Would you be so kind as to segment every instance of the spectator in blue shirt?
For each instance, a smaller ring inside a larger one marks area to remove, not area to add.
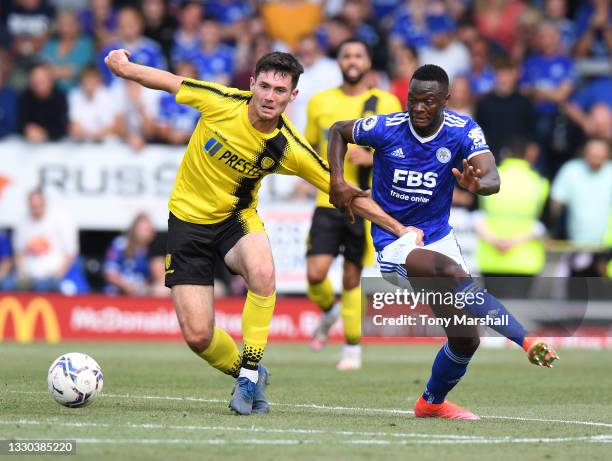
[[[592,117],[594,112],[607,110],[612,112],[612,77],[606,76],[594,80],[588,83],[580,90],[572,96],[566,107],[567,114],[572,120],[578,124],[587,135],[597,135],[594,131],[597,127],[597,123],[593,123]]]
[[[56,21],[56,29],[58,36],[49,40],[44,46],[41,53],[41,57],[51,65],[56,81],[58,88],[66,92],[77,86],[81,72],[85,67],[94,62],[94,51],[93,44],[90,38],[81,35],[79,22],[75,13],[69,10],[63,10],[58,15]]]
[[[157,136],[161,141],[172,144],[186,144],[188,141],[200,117],[200,112],[189,106],[177,103],[173,94],[165,93],[160,100],[160,106],[157,121]],[[178,75],[190,78],[196,78],[196,69],[191,63],[183,62],[175,66],[175,70]]]
[[[392,20],[393,15],[398,8],[402,5],[403,1],[401,0],[371,0],[370,3],[373,17],[379,22],[388,22]]]
[[[470,88],[474,96],[478,98],[492,91],[495,86],[495,71],[490,61],[489,48],[488,43],[482,38],[478,38],[470,44],[471,69],[467,76],[470,84]]]
[[[18,97],[16,92],[7,83],[11,68],[11,61],[9,53],[0,49],[0,138],[17,132],[18,120],[17,115]]]
[[[93,39],[102,46],[105,46],[112,41],[117,28],[117,21],[118,13],[112,4],[112,0],[90,0],[89,7],[83,10],[79,13],[79,18],[83,33]]]
[[[199,50],[200,46],[200,40],[199,31],[202,21],[203,13],[201,4],[197,2],[186,2],[182,7],[178,16],[179,25],[174,34],[171,50],[171,59],[172,63],[176,63],[187,60]]]
[[[151,222],[147,215],[141,213],[135,217],[126,233],[115,238],[107,251],[104,264],[104,274],[107,284],[104,291],[108,294],[119,294],[135,296],[150,294],[150,283],[151,273],[149,251],[149,247],[155,236],[155,231]]]
[[[205,4],[206,13],[218,21],[222,26],[222,34],[224,40],[230,40],[237,43],[243,35],[248,25],[248,20],[253,16],[255,12],[250,2],[239,0],[208,0]]]
[[[442,24],[449,28],[455,29],[455,21],[445,5],[446,2],[430,1],[412,1],[405,1],[403,5],[396,9],[394,14],[395,19],[391,26],[390,31],[391,40],[397,43],[398,40],[405,45],[412,47],[418,50],[432,45],[431,39],[432,29],[440,29],[440,25]]]
[[[553,115],[557,113],[558,106],[567,100],[573,89],[576,76],[574,65],[571,57],[561,51],[560,35],[555,23],[546,21],[539,25],[536,38],[536,53],[525,60],[522,71],[521,84],[522,89],[535,101],[537,111],[544,115]]]
[[[535,105],[538,115],[536,132],[540,149],[540,155],[535,166],[541,174],[548,176],[551,165],[553,146],[553,137],[560,106],[564,105],[574,88],[575,72],[574,64],[571,58],[562,52],[559,32],[555,23],[548,21],[544,21],[538,25],[536,36],[536,53],[527,59],[523,64],[520,86],[522,91],[531,98]]]
[[[595,58],[605,59],[610,55],[612,48],[612,9],[609,0],[587,0],[581,2],[575,17],[578,39],[576,44],[575,53],[576,57],[584,57],[591,56]]]
[[[116,79],[104,63],[104,59],[112,49],[124,48],[131,52],[130,61],[140,64],[153,67],[160,69],[166,69],[166,61],[162,50],[159,44],[143,35],[144,25],[143,20],[140,14],[135,8],[129,7],[125,7],[120,10],[118,17],[118,32],[119,40],[111,44],[103,49],[99,56],[98,66],[102,74],[107,85],[113,83]]]
[[[15,281],[13,252],[10,240],[6,232],[0,231],[0,291],[9,291],[15,289]]]
[[[403,6],[397,9],[395,14],[395,18],[390,30],[391,39],[394,41],[399,41],[406,46],[412,47],[418,50],[429,45],[430,45],[430,33],[428,29],[427,20],[428,14],[425,9],[417,8],[411,8],[410,2],[406,2]]]
[[[564,52],[570,53],[572,50],[577,38],[576,26],[573,21],[567,18],[567,0],[546,0],[544,7],[545,18],[556,23],[561,36],[561,42]]]
[[[192,55],[186,58],[196,67],[198,79],[219,83],[225,85],[229,85],[234,71],[234,49],[227,45],[221,42],[221,26],[217,21],[210,19],[205,19],[202,24],[199,31],[200,43],[200,48]]]

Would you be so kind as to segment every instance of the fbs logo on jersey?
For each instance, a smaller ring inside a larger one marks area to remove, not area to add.
[[[394,188],[408,192],[425,193],[423,194],[431,195],[433,191],[416,189],[403,189],[396,186],[397,185],[407,186],[412,188],[425,187],[429,189],[435,187],[437,183],[436,179],[438,175],[434,172],[427,172],[423,173],[418,171],[395,169],[393,178]]]
[[[437,183],[437,173],[433,172],[427,172],[423,173],[418,171],[395,169],[392,188],[389,192],[391,197],[406,201],[422,203],[428,203],[433,195],[433,189]]]
[[[436,156],[439,162],[443,163],[447,163],[450,161],[451,157],[451,153],[449,149],[445,147],[442,147],[436,150]]]

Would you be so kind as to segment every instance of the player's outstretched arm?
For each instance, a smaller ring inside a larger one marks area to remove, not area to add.
[[[423,232],[419,229],[405,226],[389,215],[374,201],[370,198],[369,193],[347,183],[344,178],[344,161],[347,151],[347,144],[354,143],[353,136],[353,127],[356,120],[340,121],[333,124],[329,131],[328,150],[327,154],[330,167],[330,203],[339,209],[347,213],[353,223],[354,219],[353,212],[392,233],[398,237],[410,231],[417,232],[417,244],[422,245]]]
[[[356,214],[399,237],[409,232],[415,232],[417,235],[416,244],[420,246],[424,245],[423,240],[424,233],[421,229],[411,226],[405,226],[386,213],[374,200],[369,197],[364,197],[360,196],[353,199],[349,206]]]
[[[148,88],[166,91],[172,94],[176,94],[179,90],[182,82],[184,78],[163,70],[130,62],[128,59],[130,55],[130,51],[123,49],[112,50],[105,58],[104,62],[114,75],[125,79],[132,80]]]
[[[330,167],[330,203],[342,211],[346,211],[353,222],[354,220],[353,212],[350,205],[353,199],[357,197],[367,197],[368,194],[364,191],[347,183],[344,178],[344,161],[347,151],[347,144],[354,142],[352,133],[354,124],[356,120],[336,121],[329,130],[329,134],[327,156]]]
[[[468,191],[481,195],[491,195],[500,191],[500,178],[495,164],[495,160],[493,156],[489,151],[475,156],[468,160],[463,159],[463,171],[460,172],[457,168],[453,168],[452,172],[459,184]]]

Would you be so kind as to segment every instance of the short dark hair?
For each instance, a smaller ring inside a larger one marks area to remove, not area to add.
[[[503,54],[494,58],[492,63],[495,70],[508,70],[515,69],[518,67],[515,61],[507,54]]]
[[[289,53],[279,52],[272,52],[264,55],[258,60],[255,67],[254,78],[256,79],[261,72],[273,71],[282,75],[290,75],[292,80],[292,87],[295,88],[297,86],[300,76],[304,71],[303,67],[293,55]]]
[[[355,37],[351,37],[344,40],[337,46],[337,50],[336,54],[339,55],[341,50],[345,45],[350,44],[361,44],[365,49],[365,50],[371,60],[373,56],[372,51],[369,45],[363,40],[359,38]]]
[[[434,81],[439,83],[447,89],[449,88],[449,79],[448,75],[444,69],[439,66],[432,64],[425,64],[417,69],[412,76],[411,80],[427,81]]]

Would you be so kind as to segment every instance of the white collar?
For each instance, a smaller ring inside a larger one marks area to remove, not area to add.
[[[442,129],[444,127],[446,119],[446,113],[444,113],[444,118],[443,122],[437,131],[433,134],[427,137],[422,137],[416,133],[413,126],[412,125],[411,119],[409,118],[408,122],[410,130],[414,137],[422,143],[426,143],[435,139]]]

